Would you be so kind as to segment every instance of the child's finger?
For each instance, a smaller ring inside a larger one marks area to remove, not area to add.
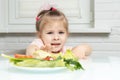
[[[87,59],[87,56],[83,56],[82,59]]]
[[[51,52],[51,48],[50,44],[48,44],[42,47],[42,48],[44,51]]]
[[[46,47],[48,50],[51,50],[51,48],[50,44],[47,44]]]
[[[45,46],[43,46],[39,49],[44,50],[45,50]]]
[[[84,52],[82,52],[78,55],[80,59],[85,59],[86,57]]]

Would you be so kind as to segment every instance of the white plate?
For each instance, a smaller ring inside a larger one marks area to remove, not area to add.
[[[53,67],[51,68],[47,67],[43,68],[37,67],[27,67],[17,66],[11,63],[10,62],[11,67],[21,70],[34,71],[40,71],[44,72],[48,71],[46,72],[53,71],[57,71],[66,70],[68,68],[64,67]]]

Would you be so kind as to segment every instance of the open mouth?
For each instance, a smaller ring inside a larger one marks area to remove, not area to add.
[[[52,46],[58,46],[62,44],[59,43],[51,43]]]

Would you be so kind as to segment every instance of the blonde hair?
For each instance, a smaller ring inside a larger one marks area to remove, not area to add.
[[[36,31],[42,31],[42,30],[46,24],[50,23],[51,22],[58,21],[62,22],[67,32],[68,32],[68,21],[64,14],[61,12],[57,10],[53,10],[49,9],[51,10],[44,10],[40,12],[37,16],[38,19],[36,21]]]

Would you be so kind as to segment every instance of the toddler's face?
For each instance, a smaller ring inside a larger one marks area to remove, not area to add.
[[[63,47],[66,41],[68,35],[68,31],[67,33],[66,29],[62,23],[54,22],[50,23],[52,24],[47,24],[45,25],[40,33],[41,36],[40,36],[44,44],[45,45],[49,46],[51,50],[51,52],[56,52],[60,51]]]

